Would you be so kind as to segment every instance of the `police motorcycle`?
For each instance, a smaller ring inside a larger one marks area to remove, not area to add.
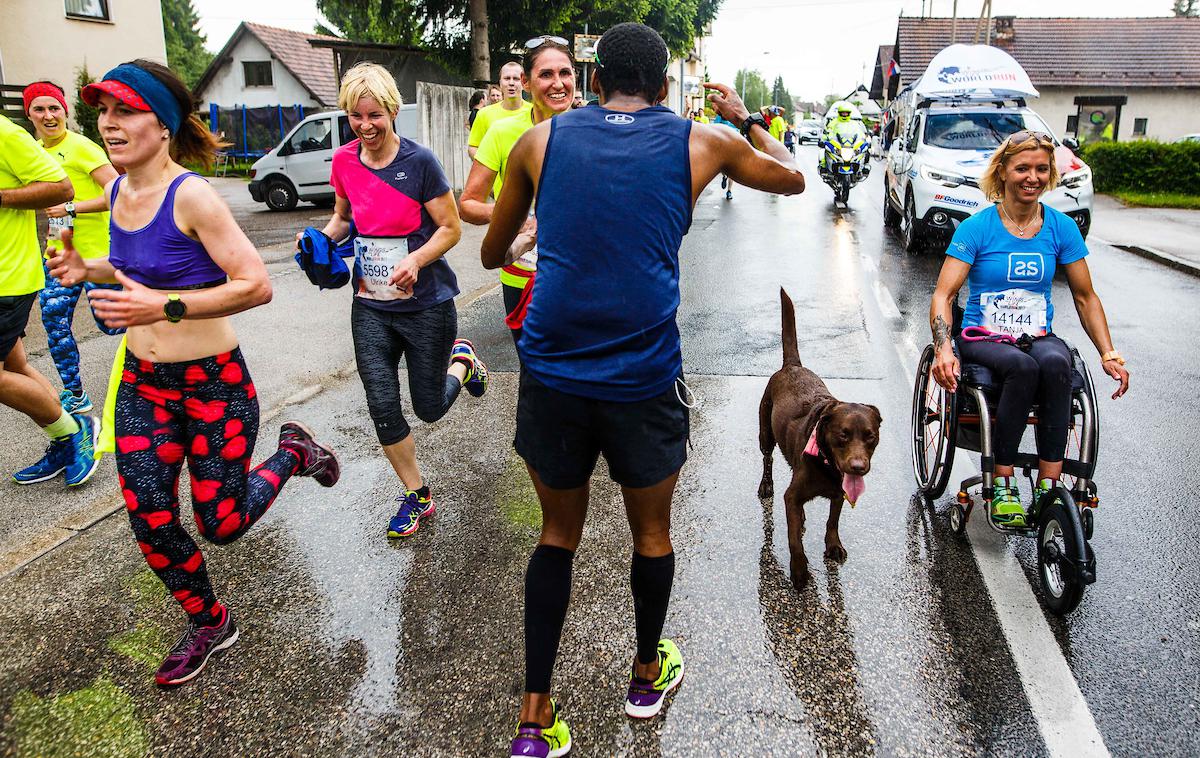
[[[845,134],[836,134],[822,142],[822,147],[825,152],[825,166],[821,174],[822,180],[833,189],[835,204],[847,205],[850,189],[868,176],[870,171],[869,158],[870,142],[864,133],[856,132]]]

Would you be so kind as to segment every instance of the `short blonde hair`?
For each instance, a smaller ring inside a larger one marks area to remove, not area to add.
[[[991,157],[989,162],[979,181],[979,185],[986,198],[991,202],[1004,199],[1004,173],[1010,158],[1024,151],[1041,149],[1048,153],[1050,160],[1050,178],[1042,194],[1055,188],[1060,180],[1053,142],[1030,135],[1020,143],[1013,143],[1011,136],[1003,142]]]
[[[363,97],[370,97],[374,99],[394,117],[403,101],[393,77],[383,66],[368,62],[361,62],[349,69],[342,78],[338,98],[338,107],[345,111],[352,111]]]

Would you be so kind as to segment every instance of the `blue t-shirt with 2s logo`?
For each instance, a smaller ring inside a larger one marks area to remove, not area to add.
[[[1084,258],[1089,252],[1075,222],[1065,214],[1043,204],[1044,221],[1038,234],[1028,240],[1016,237],[1003,226],[997,205],[984,209],[959,225],[947,250],[947,255],[972,265],[968,276],[969,294],[962,327],[983,326],[999,331],[985,316],[986,304],[1008,295],[1010,300],[1018,296],[1039,295],[1044,299],[1045,323],[1038,324],[1036,315],[1025,331],[1050,333],[1054,310],[1051,296],[1053,278],[1057,266],[1069,264]]]

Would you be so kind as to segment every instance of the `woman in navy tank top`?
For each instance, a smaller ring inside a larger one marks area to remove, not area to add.
[[[155,674],[161,686],[180,685],[199,674],[211,654],[230,647],[239,635],[231,613],[214,595],[204,557],[179,520],[178,482],[184,458],[188,458],[196,525],[203,538],[224,545],[243,535],[267,510],[290,476],[310,476],[326,487],[338,481],[337,457],[297,421],[283,424],[277,451],[252,470],[251,459],[260,421],[256,393],[229,316],[269,302],[272,288],[263,262],[214,189],[178,161],[210,164],[217,140],[197,118],[190,92],[174,73],[160,65],[140,60],[119,66],[82,91],[83,100],[99,109],[98,126],[111,160],[128,172],[105,187],[112,214],[110,257],[82,260],[69,244],[49,262],[53,275],[68,285],[84,281],[120,283],[122,290],[93,292],[95,314],[110,326],[128,328],[123,365],[113,367],[120,381],[108,400],[105,415],[114,419],[115,451],[120,484],[137,544],[148,563],[189,616],[186,630]]]

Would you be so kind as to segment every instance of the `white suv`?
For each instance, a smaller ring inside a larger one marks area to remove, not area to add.
[[[1073,218],[1086,238],[1090,227],[1093,193],[1091,170],[1053,135],[1042,119],[1021,100],[917,100],[912,91],[902,94],[893,105],[885,172],[884,223],[900,230],[906,251],[914,252],[929,242],[947,243],[959,223],[990,204],[979,187],[979,179],[996,148],[1011,134],[1024,129],[1044,132],[1055,139],[1055,155],[1060,174],[1060,186],[1044,195],[1043,202]]]

